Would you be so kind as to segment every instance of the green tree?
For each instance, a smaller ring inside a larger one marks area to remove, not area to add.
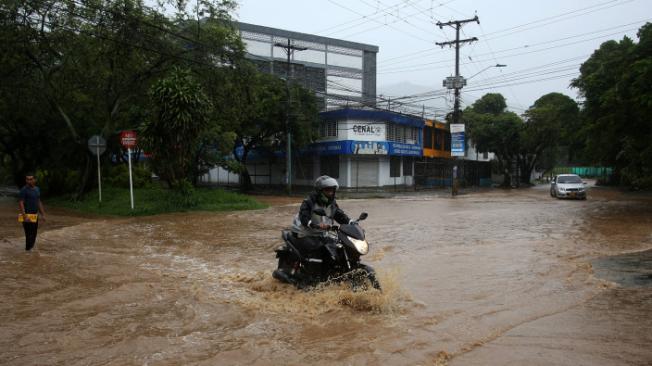
[[[190,179],[196,153],[203,134],[208,129],[212,105],[198,82],[187,69],[174,69],[168,76],[160,80],[153,85],[150,94],[154,110],[153,114],[142,127],[143,144],[152,154],[152,165],[155,172],[173,188],[179,188]]]
[[[289,127],[292,132],[292,148],[299,148],[314,141],[318,125],[318,109],[316,99],[312,93],[294,83],[288,85],[282,80],[274,76],[258,72],[253,65],[244,62],[228,81],[229,87],[223,89],[223,98],[229,102],[223,105],[224,113],[230,117],[234,123],[230,126],[235,136],[235,142],[233,152],[237,164],[229,167],[240,173],[242,189],[249,189],[251,185],[251,179],[246,165],[250,154],[253,150],[272,152],[285,150],[287,140],[286,135],[288,123],[286,119],[289,111]],[[287,105],[288,93],[291,101],[289,109]]]
[[[0,3],[0,98],[1,120],[0,155],[18,180],[25,170],[46,170],[50,179],[60,176],[62,181],[73,175],[77,176],[76,190],[80,195],[94,175],[90,174],[92,160],[85,146],[89,136],[99,133],[112,142],[111,136],[121,129],[137,128],[146,116],[147,93],[151,84],[175,66],[197,65],[218,69],[242,56],[242,45],[235,30],[230,26],[228,12],[234,9],[233,1],[193,1],[194,10],[184,1],[161,1],[175,12],[175,18],[166,17],[163,11],[150,9],[140,0],[100,1],[54,0],[8,0]],[[120,153],[120,145],[114,144],[109,146],[113,153]],[[192,18],[197,15],[205,18],[200,23]],[[62,183],[51,187],[64,187]]]
[[[513,112],[506,111],[506,103],[504,98],[501,94],[489,93],[479,99],[471,106],[464,111],[463,119],[467,124],[468,136],[475,144],[478,152],[491,152],[495,154],[498,166],[504,177],[503,185],[507,187],[511,186],[511,164],[517,159],[520,152],[520,136],[523,126],[523,120]]]
[[[610,40],[604,43],[581,65],[579,77],[574,80],[571,85],[577,88],[584,100],[582,114],[585,123],[586,155],[595,163],[613,166],[618,180],[623,184],[644,187],[652,187],[652,122],[649,116],[652,112],[652,24],[646,23],[637,33],[639,40],[638,44],[626,37],[619,41]]]
[[[525,113],[526,122],[521,132],[521,149],[519,162],[521,167],[521,178],[523,183],[529,184],[532,171],[538,166],[544,156],[549,156],[557,150],[558,146],[563,145],[568,146],[569,155],[578,147],[577,135],[579,119],[579,109],[577,103],[568,96],[558,93],[549,93],[539,98]],[[549,159],[548,164],[553,163]]]

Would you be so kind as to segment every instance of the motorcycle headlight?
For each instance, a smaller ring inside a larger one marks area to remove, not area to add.
[[[357,251],[362,255],[364,255],[368,253],[369,248],[368,244],[366,240],[360,240],[347,236],[347,237],[354,245]]]

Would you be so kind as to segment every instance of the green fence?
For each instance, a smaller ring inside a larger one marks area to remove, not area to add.
[[[582,177],[590,177],[595,178],[606,177],[612,175],[613,169],[609,167],[555,167],[552,172],[553,175],[562,174],[576,174]]]

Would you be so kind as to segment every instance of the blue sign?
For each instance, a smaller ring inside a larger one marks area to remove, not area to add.
[[[352,141],[330,141],[326,142],[322,142],[313,144],[307,149],[307,152],[311,152],[315,153],[319,155],[342,155],[351,153],[350,142]]]
[[[342,141],[329,141],[312,144],[305,152],[311,152],[322,156],[325,155],[384,155],[407,156],[422,156],[423,153],[422,146],[418,144],[408,144],[395,142],[381,141],[364,141],[344,140]]]
[[[461,132],[457,132],[451,133],[451,156],[465,156],[465,132]]]
[[[423,151],[421,145],[408,144],[395,142],[388,142],[389,146],[389,154],[397,156],[423,156]]]

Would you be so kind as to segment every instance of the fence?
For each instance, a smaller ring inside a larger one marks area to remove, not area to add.
[[[576,174],[582,177],[593,178],[605,178],[613,174],[613,169],[609,167],[555,167],[552,172],[552,175],[565,174]]]
[[[457,164],[459,181],[461,187],[474,186],[491,186],[491,166],[490,162],[463,160],[439,159],[424,158],[422,161],[415,162],[415,190],[451,186],[453,167]]]

